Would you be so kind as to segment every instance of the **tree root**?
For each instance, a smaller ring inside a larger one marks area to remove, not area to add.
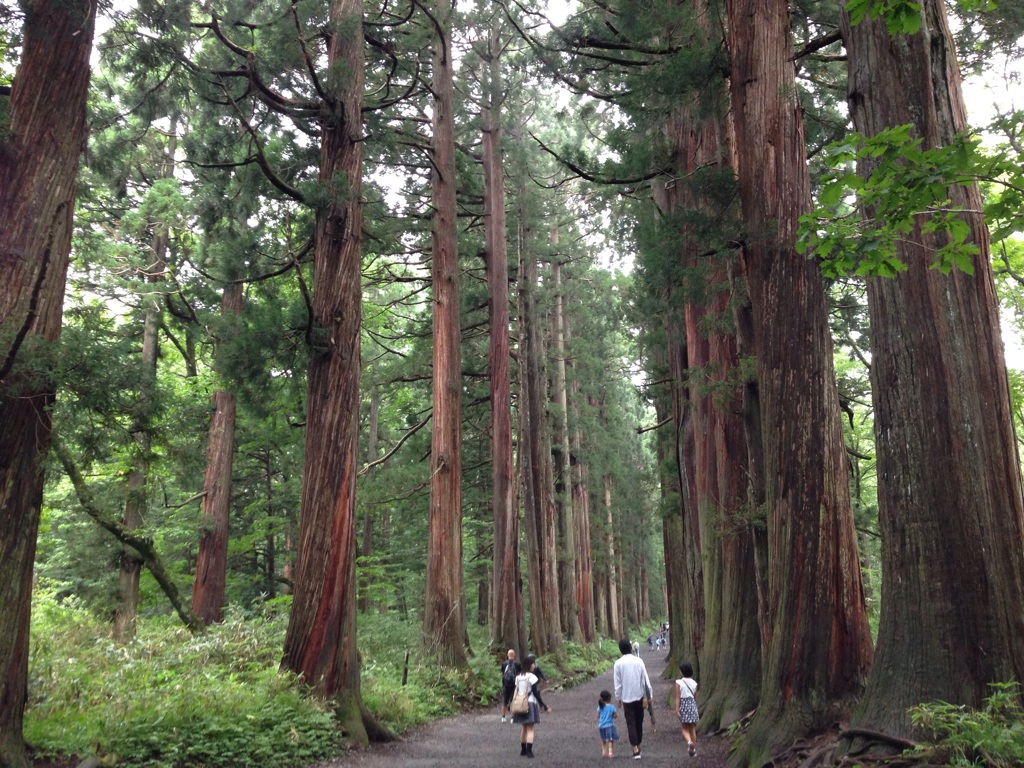
[[[778,768],[938,768],[947,764],[944,751],[935,749],[920,749],[917,743],[896,735],[859,728],[833,729],[814,737],[800,739],[775,755],[763,765]],[[879,745],[897,748],[902,751],[916,749],[913,753],[864,755],[871,747]],[[852,752],[845,752],[840,748],[841,742],[860,737],[868,742],[861,748]]]
[[[387,728],[378,720],[373,716],[365,706],[361,706],[361,716],[363,725],[366,731],[368,740],[373,743],[388,743],[402,740],[399,736]]]
[[[914,749],[919,745],[915,742],[892,734],[861,728],[848,728],[840,733],[839,740],[850,739],[858,737],[866,739],[871,742],[888,744],[903,750]],[[855,754],[859,754],[866,750],[866,747]]]

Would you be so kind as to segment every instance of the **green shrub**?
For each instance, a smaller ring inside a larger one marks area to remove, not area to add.
[[[307,764],[338,752],[340,739],[334,716],[325,704],[308,696],[296,680],[278,671],[284,628],[283,620],[243,619],[236,614],[198,638],[162,622],[141,623],[138,640],[119,646],[105,637],[109,631],[73,600],[57,601],[54,590],[43,587],[34,596],[29,706],[25,726],[26,740],[42,755],[95,755],[109,758],[123,765],[161,768],[266,766],[270,768]]]
[[[992,684],[993,692],[985,701],[982,710],[940,702],[926,703],[911,709],[911,719],[915,727],[932,734],[940,748],[948,752],[949,765],[964,766],[984,765],[990,768],[1012,768],[1024,765],[1024,710],[1021,706],[1020,687],[1017,683]]]
[[[312,763],[337,753],[342,746],[336,719],[326,704],[312,697],[295,679],[279,672],[290,598],[271,600],[252,616],[230,611],[227,620],[198,637],[191,636],[173,616],[140,620],[137,640],[120,646],[109,639],[110,628],[58,585],[42,583],[34,593],[29,705],[25,727],[26,738],[42,757],[95,755],[126,766],[162,768],[244,768],[249,765],[274,768]],[[487,627],[468,626],[472,649],[466,668],[457,671],[440,668],[423,654],[420,623],[393,615],[361,614],[358,619],[358,644],[362,661],[361,688],[364,705],[384,726],[396,732],[476,706],[495,704],[501,691],[499,660],[505,653],[491,648]],[[547,656],[540,661],[554,684],[572,685],[606,669],[618,655],[614,640],[588,647],[567,642],[562,662]],[[409,654],[408,684],[401,684],[407,650]]]

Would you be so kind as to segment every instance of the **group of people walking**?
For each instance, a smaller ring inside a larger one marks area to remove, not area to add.
[[[619,738],[614,721],[621,709],[634,759],[641,760],[645,709],[651,706],[653,689],[645,664],[627,638],[619,641],[620,657],[613,666],[613,692],[601,691],[597,706],[597,721],[603,757],[614,757],[614,744]],[[544,679],[534,655],[527,656],[521,664],[511,648],[502,664],[503,685],[501,719],[505,723],[510,715],[513,723],[521,725],[521,755],[530,758],[534,757],[535,726],[540,722],[541,709],[548,713],[552,710],[543,700],[539,683]],[[675,682],[675,707],[690,757],[696,755],[696,725],[699,719],[696,697],[698,686],[690,663],[685,661],[680,664],[680,677]]]
[[[543,701],[539,685],[543,678],[543,674],[536,662],[536,657],[532,654],[527,656],[521,664],[516,658],[516,652],[509,648],[506,659],[502,664],[502,723],[507,722],[507,716],[511,714],[513,723],[521,725],[521,755],[532,759],[536,724],[540,722],[540,711],[542,707],[547,713],[552,709]],[[525,701],[525,711],[519,711],[523,705],[516,706],[516,699]]]

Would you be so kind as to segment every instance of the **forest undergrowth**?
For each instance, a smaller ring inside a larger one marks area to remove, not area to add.
[[[28,707],[24,732],[38,765],[68,766],[93,757],[102,765],[162,768],[234,768],[304,766],[340,754],[347,746],[330,707],[279,667],[290,598],[272,599],[255,612],[229,611],[225,621],[194,637],[170,616],[143,618],[134,641],[120,645],[110,639],[109,625],[74,597],[62,596],[58,585],[42,583],[35,589]],[[413,616],[371,613],[359,617],[363,701],[371,712],[388,730],[401,733],[436,718],[497,703],[499,651],[490,651],[486,627],[470,624],[471,654],[468,672],[454,672],[431,663],[420,651],[420,626]],[[981,711],[939,702],[918,706],[911,712],[916,727],[929,739],[900,754],[874,758],[838,749],[839,732],[795,743],[787,753],[776,756],[778,765],[911,766],[938,765],[1014,768],[1024,765],[1024,716],[1017,684],[996,685]],[[571,686],[607,670],[618,654],[614,640],[589,647],[566,642],[564,658],[542,657],[540,661],[553,686]],[[409,672],[403,685],[407,651]]]
[[[300,681],[279,670],[290,597],[269,601],[257,612],[229,611],[225,621],[194,637],[170,616],[141,619],[135,640],[121,645],[110,639],[110,626],[74,597],[63,597],[56,585],[39,584],[34,595],[29,697],[24,733],[38,764],[73,765],[91,756],[104,765],[174,768],[201,766],[208,768],[277,768],[309,764],[338,754],[347,747],[328,704],[310,695]],[[387,729],[400,733],[432,719],[495,703],[499,691],[498,656],[489,652],[487,628],[471,624],[469,670],[463,673],[443,669],[425,659],[420,649],[420,623],[413,617],[371,613],[359,618],[358,640],[362,659],[362,695],[367,708]],[[565,659],[541,658],[542,665],[555,685],[571,685],[607,670],[618,653],[610,640],[596,647],[566,643]],[[402,684],[407,650],[409,654],[408,679]]]

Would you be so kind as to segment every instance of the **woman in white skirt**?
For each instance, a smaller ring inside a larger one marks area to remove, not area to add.
[[[695,695],[698,688],[697,681],[693,679],[693,668],[689,662],[684,661],[680,665],[681,678],[676,680],[676,708],[680,719],[682,734],[687,741],[689,755],[693,757],[696,753],[696,723],[700,720]]]

